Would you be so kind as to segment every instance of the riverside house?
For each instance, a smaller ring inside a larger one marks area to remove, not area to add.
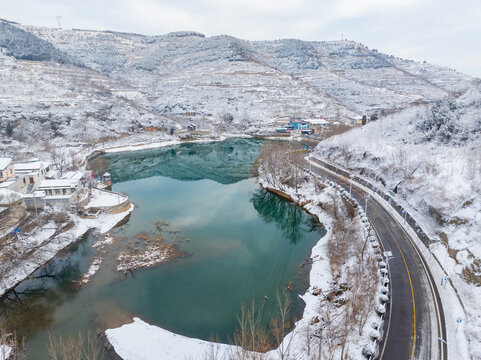
[[[54,203],[63,202],[74,203],[77,194],[81,188],[81,184],[79,179],[73,178],[75,179],[65,179],[45,180],[41,181],[36,191],[45,191],[45,199],[44,197],[46,203]]]
[[[4,182],[10,178],[15,176],[15,171],[13,163],[13,159],[9,158],[0,158],[0,182]]]

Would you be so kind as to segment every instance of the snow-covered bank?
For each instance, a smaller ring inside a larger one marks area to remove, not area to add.
[[[296,191],[283,189],[290,196],[324,224],[326,233],[313,248],[311,254],[312,265],[309,275],[310,285],[308,290],[301,297],[306,304],[302,318],[296,322],[294,330],[288,334],[278,348],[265,354],[256,354],[265,359],[272,359],[289,358],[303,360],[311,359],[317,348],[319,340],[317,336],[320,327],[326,325],[319,322],[323,319],[320,309],[322,300],[330,292],[334,282],[331,273],[330,264],[326,250],[326,245],[329,239],[333,235],[332,230],[333,217],[321,208],[320,204],[329,204],[335,201],[342,202],[339,192],[336,188],[327,186],[321,191],[316,191],[316,182],[310,181]],[[124,360],[145,359],[200,359],[211,358],[212,354],[216,354],[217,358],[228,359],[238,359],[239,348],[231,345],[219,344],[186,337],[175,334],[159,327],[148,324],[135,317],[133,322],[114,329],[108,329],[105,333],[117,354]],[[379,318],[377,314],[371,313],[366,324],[366,329],[361,336],[357,335],[357,331],[350,334],[348,339],[349,345],[349,354],[355,359],[363,359],[362,351],[364,346],[371,343],[372,322],[379,324]],[[367,234],[365,225],[361,225],[361,215],[355,221],[356,230],[359,237],[364,239]],[[378,292],[377,288],[372,290]]]
[[[71,215],[71,220],[73,224],[72,228],[57,235],[55,240],[48,241],[53,234],[54,230],[48,224],[38,231],[25,238],[27,244],[37,246],[45,242],[47,244],[36,249],[34,254],[27,259],[21,261],[10,269],[0,281],[0,296],[4,294],[25,279],[37,269],[45,264],[53,258],[58,252],[76,241],[89,230],[95,228],[101,233],[106,233],[118,224],[134,210],[134,205],[131,205],[128,209],[122,212],[114,214],[104,212],[100,214],[97,219],[90,219],[82,218],[76,215]]]
[[[443,279],[446,274],[442,266],[441,259],[446,258],[446,252],[441,249],[437,244],[431,248],[427,248],[419,238],[414,230],[392,206],[383,198],[377,193],[359,183],[355,184],[366,192],[371,194],[374,198],[399,223],[409,235],[424,258],[435,281],[436,282],[432,285],[436,287],[441,297],[446,325],[448,344],[448,358],[453,359],[460,359],[467,360],[471,358],[470,353],[470,344],[465,334],[466,318],[466,314],[455,288],[453,286],[453,282],[448,281],[444,281],[439,285],[438,280]],[[311,165],[317,167],[322,167],[317,163],[312,160]],[[323,168],[326,171],[337,174],[328,169]]]
[[[156,326],[150,325],[138,318],[134,318],[132,323],[123,325],[118,328],[106,330],[105,334],[108,340],[114,348],[116,353],[124,360],[143,360],[158,359],[181,360],[189,359],[194,360],[204,360],[210,353],[215,353],[219,359],[228,359],[230,354],[235,349],[230,345],[215,343],[187,337],[176,334]]]
[[[12,348],[6,345],[0,345],[0,360],[6,360],[10,357],[12,350]]]

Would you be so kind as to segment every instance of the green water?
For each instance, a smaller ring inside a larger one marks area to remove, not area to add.
[[[190,144],[152,151],[107,156],[113,179],[113,190],[127,194],[137,207],[127,223],[114,231],[115,235],[126,238],[110,248],[100,269],[89,284],[80,286],[74,282],[82,276],[96,250],[91,246],[96,240],[95,234],[88,234],[68,252],[37,273],[49,276],[25,283],[17,288],[18,294],[10,294],[1,307],[2,317],[21,334],[27,336],[30,359],[44,359],[48,331],[57,334],[74,333],[79,330],[102,331],[109,327],[118,326],[136,316],[148,322],[184,335],[206,339],[214,337],[226,342],[233,334],[242,302],[249,302],[253,299],[261,306],[267,323],[275,312],[275,304],[264,300],[265,296],[273,300],[277,291],[285,288],[293,280],[293,289],[290,293],[293,303],[292,317],[298,317],[304,307],[295,294],[305,292],[308,269],[300,266],[324,232],[311,217],[294,205],[263,190],[249,177],[249,170],[259,151],[260,141],[236,139],[220,143]],[[153,268],[139,270],[126,276],[115,271],[116,255],[141,231],[156,233],[155,222],[160,219],[171,222],[168,228],[180,231],[165,240],[177,243],[180,249],[190,255]]]

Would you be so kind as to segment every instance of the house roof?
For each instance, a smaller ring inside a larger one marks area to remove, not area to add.
[[[15,184],[17,182],[14,180],[6,180],[8,181],[0,182],[0,188],[7,188]]]
[[[45,191],[35,191],[34,193],[28,194],[25,195],[25,198],[44,198],[46,195]]]
[[[45,168],[49,166],[50,164],[45,162],[37,161],[31,161],[33,162],[21,163],[16,163],[14,166],[16,171],[36,171],[40,170],[42,166]]]
[[[111,175],[109,172],[105,172],[103,175],[103,177],[107,177]]]
[[[0,170],[4,170],[5,169],[10,165],[13,160],[12,158],[0,158]]]
[[[79,180],[83,177],[85,173],[82,171],[73,171],[66,173],[63,177],[63,179],[75,180]]]
[[[324,124],[328,124],[329,122],[323,119],[308,119],[307,121],[311,123],[311,124],[320,125]]]
[[[38,188],[38,189],[55,188],[73,188],[77,187],[78,183],[78,180],[68,179],[56,179],[52,180],[42,180]]]
[[[8,189],[2,189],[4,188],[0,189],[0,204],[11,204],[25,197],[24,194]]]

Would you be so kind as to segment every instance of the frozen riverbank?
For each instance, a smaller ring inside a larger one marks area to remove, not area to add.
[[[326,187],[320,192],[315,191],[316,184],[310,181],[297,192],[284,189],[295,202],[302,204],[305,209],[317,217],[324,225],[327,232],[312,249],[310,257],[312,265],[309,275],[309,287],[305,294],[300,296],[306,305],[301,319],[295,325],[294,330],[287,335],[279,347],[265,354],[258,354],[264,359],[277,359],[288,354],[298,359],[310,359],[319,347],[319,338],[315,335],[321,326],[319,322],[322,317],[320,310],[321,301],[330,291],[334,283],[331,273],[330,264],[326,251],[326,245],[332,235],[332,229],[333,217],[323,210],[319,204],[327,204],[337,201],[342,202],[338,190],[332,187]],[[137,359],[158,359],[161,354],[164,359],[203,359],[213,354],[217,354],[221,358],[235,358],[239,353],[239,348],[232,345],[214,343],[178,335],[156,326],[150,325],[135,317],[133,322],[114,329],[108,329],[105,333],[117,354],[124,360]],[[370,339],[369,331],[364,331],[362,336],[350,334],[348,340],[350,347],[350,352],[356,359],[361,358],[362,348]],[[360,223],[360,217],[356,219],[356,227],[360,237],[364,237],[364,228]],[[376,315],[372,314],[372,320],[376,320]]]
[[[20,246],[30,247],[34,249],[32,254],[26,259],[21,260],[9,269],[0,281],[0,297],[8,291],[12,289],[29,276],[36,270],[48,262],[60,251],[76,241],[90,229],[96,229],[101,233],[106,233],[124,220],[134,209],[134,205],[130,205],[128,209],[119,213],[112,214],[107,212],[103,212],[95,219],[91,219],[83,218],[77,215],[71,214],[69,219],[70,225],[68,230],[58,233],[54,224],[50,222],[39,228],[34,229],[30,234],[22,234],[16,236],[20,239]],[[110,204],[110,198],[105,201]],[[105,198],[109,197],[105,194]]]

